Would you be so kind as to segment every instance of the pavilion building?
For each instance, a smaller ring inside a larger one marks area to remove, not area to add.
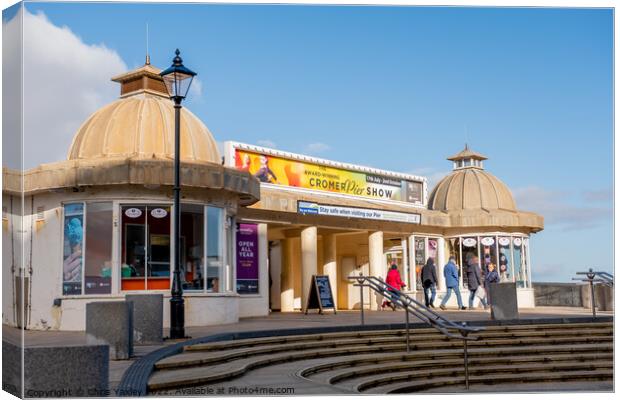
[[[234,142],[226,142],[223,158],[209,129],[185,107],[181,115],[181,211],[182,283],[186,304],[186,326],[232,323],[243,317],[267,315],[271,310],[284,312],[305,309],[313,275],[328,275],[338,309],[360,308],[359,291],[347,277],[361,273],[385,277],[389,264],[396,262],[409,292],[421,297],[420,269],[430,256],[438,267],[438,298],[446,292],[441,269],[451,254],[462,267],[475,254],[485,264],[506,265],[510,280],[516,282],[519,307],[534,307],[531,279],[530,235],[544,229],[541,215],[518,210],[508,187],[482,167],[485,157],[467,148],[449,159],[455,169],[429,192],[427,178],[349,164]],[[159,73],[148,61],[144,66],[111,79],[121,85],[121,97],[92,114],[77,131],[64,161],[41,165],[24,172],[3,168],[3,323],[28,329],[85,330],[85,306],[88,302],[122,300],[127,293],[160,293],[164,295],[164,322],[169,327],[169,303],[175,246],[172,242],[172,196],[174,140],[174,109]],[[377,310],[380,300],[366,294],[363,307]]]

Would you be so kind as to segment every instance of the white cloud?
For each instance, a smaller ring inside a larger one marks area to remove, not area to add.
[[[320,142],[314,142],[316,143],[311,143],[305,146],[304,152],[311,154],[315,154],[324,152],[330,150],[331,148],[330,146],[324,143]]]
[[[573,230],[580,230],[589,229],[598,226],[603,222],[613,218],[611,203],[606,207],[583,206],[570,204],[571,194],[566,192],[549,190],[534,186],[513,189],[513,193],[518,209],[535,212],[542,215],[545,219],[545,226],[556,226],[566,231]]]
[[[603,189],[601,190],[584,191],[582,194],[584,200],[588,202],[613,202],[613,189]]]
[[[264,139],[266,140],[258,140],[257,143],[259,146],[271,148],[277,148],[276,144],[273,141]]]
[[[120,90],[117,83],[110,82],[111,77],[127,70],[127,66],[116,52],[108,48],[103,44],[86,44],[66,26],[59,27],[50,22],[43,13],[32,14],[24,9],[23,22],[24,95],[24,168],[31,168],[41,163],[64,160],[73,137],[77,130],[90,114],[119,96]],[[19,25],[21,10],[13,19],[3,22],[3,31],[12,30],[15,25]],[[19,126],[9,127],[10,132],[19,132]]]

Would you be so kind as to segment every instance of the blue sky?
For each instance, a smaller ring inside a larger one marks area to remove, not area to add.
[[[473,8],[205,5],[28,3],[26,7],[31,14],[43,13],[48,23],[66,28],[85,45],[117,54],[119,64],[133,69],[145,62],[145,26],[148,22],[151,62],[162,69],[169,65],[175,48],[179,47],[186,65],[199,73],[199,86],[185,104],[208,125],[218,141],[233,140],[256,144],[274,144],[278,149],[385,169],[425,175],[435,182],[452,168],[446,157],[461,150],[466,141],[473,149],[487,155],[486,169],[504,181],[513,191],[519,208],[542,213],[546,219],[546,229],[531,240],[534,281],[567,281],[586,266],[612,271],[613,63],[613,11],[609,9]],[[97,101],[110,101],[119,91],[107,75],[99,77],[112,96]]]

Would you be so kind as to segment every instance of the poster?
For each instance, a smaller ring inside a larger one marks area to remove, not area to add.
[[[251,224],[239,223],[237,226],[236,242],[237,255],[236,259],[237,285],[237,293],[242,294],[258,294],[259,261],[258,256],[258,224]]]
[[[405,180],[393,177],[333,167],[319,164],[235,149],[235,168],[249,172],[262,182],[280,185],[376,199],[391,200],[422,204],[422,182]]]
[[[63,295],[78,295],[82,294],[82,274],[83,256],[82,251],[84,230],[83,232],[83,221],[84,207],[83,203],[75,203],[64,205],[63,252]]]

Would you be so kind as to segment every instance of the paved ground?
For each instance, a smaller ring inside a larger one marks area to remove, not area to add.
[[[360,323],[360,311],[340,311],[335,316],[331,311],[321,316],[315,312],[307,315],[300,313],[274,313],[265,317],[259,317],[245,318],[234,324],[212,326],[186,327],[186,334],[194,338],[220,333],[311,327],[318,327],[348,325],[356,325]],[[86,343],[86,336],[84,332],[70,331],[23,331],[25,346],[68,345]],[[539,307],[535,309],[521,309],[519,314],[521,319],[530,319],[560,317],[587,317],[592,315],[589,309],[565,307]],[[110,389],[116,388],[127,368],[138,358],[162,346],[134,346],[134,356],[131,360],[121,361],[110,361]],[[367,325],[377,324],[404,323],[404,313],[400,311],[390,311],[365,311],[365,321]],[[442,311],[436,310],[453,321],[477,321],[490,319],[490,312],[481,310],[463,311],[452,310]],[[22,331],[3,325],[2,333],[3,339],[17,344],[21,343]],[[600,315],[614,315],[610,312],[599,312]],[[173,341],[165,341],[163,346],[173,343]],[[413,317],[410,322],[417,322]]]

